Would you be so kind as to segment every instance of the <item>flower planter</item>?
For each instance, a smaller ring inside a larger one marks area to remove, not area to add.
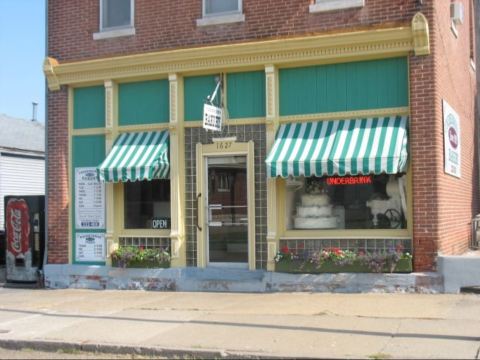
[[[170,261],[159,262],[155,261],[131,261],[126,264],[122,263],[121,261],[115,260],[112,259],[112,267],[127,268],[169,268],[170,266]]]
[[[338,265],[330,261],[325,261],[318,267],[314,264],[307,262],[296,260],[289,260],[283,259],[276,263],[275,271],[279,272],[294,273],[371,273],[373,272],[366,264],[361,261],[357,260],[348,265]],[[412,272],[412,259],[400,259],[397,263],[393,272],[398,273],[407,273]],[[381,272],[389,274],[390,270],[386,265]]]

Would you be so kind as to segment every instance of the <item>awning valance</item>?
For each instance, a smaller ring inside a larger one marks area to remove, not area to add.
[[[386,173],[393,174],[405,171],[407,162],[407,116],[392,116],[390,117],[329,121],[290,123],[281,125],[277,133],[275,142],[266,160],[268,177],[274,177],[279,176],[283,177],[294,176],[308,176],[376,174]]]
[[[151,132],[122,133],[116,140],[110,152],[104,161],[97,169],[97,173],[100,180],[106,182],[133,181],[159,179],[169,178],[169,135],[168,131],[155,131]]]

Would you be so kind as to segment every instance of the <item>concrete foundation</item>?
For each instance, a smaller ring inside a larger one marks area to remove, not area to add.
[[[438,273],[444,278],[444,291],[447,293],[459,293],[462,287],[469,287],[480,286],[480,258],[479,254],[473,254],[470,256],[466,255],[462,256],[438,256]]]
[[[239,292],[321,292],[344,293],[380,292],[391,293],[395,292],[422,293],[443,293],[443,277],[436,273],[384,274],[356,273],[324,274],[290,274],[271,272],[260,270],[254,271],[210,268],[204,269],[197,268],[165,269],[126,269],[98,266],[60,265],[46,265],[45,270],[45,287],[52,288],[101,289],[175,291]]]

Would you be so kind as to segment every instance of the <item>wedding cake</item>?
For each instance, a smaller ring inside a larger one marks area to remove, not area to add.
[[[336,228],[338,224],[338,217],[333,214],[333,207],[330,203],[329,195],[325,194],[305,194],[301,196],[301,205],[297,207],[297,215],[294,219],[294,225],[296,229],[327,229]]]

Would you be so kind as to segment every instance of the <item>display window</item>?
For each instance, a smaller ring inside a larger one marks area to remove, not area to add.
[[[124,229],[170,229],[170,220],[171,216],[170,203],[170,180],[166,179],[157,179],[149,181],[128,182],[124,183]]]
[[[291,177],[286,180],[286,230],[361,229],[407,229],[407,215],[406,174],[389,175],[383,174],[381,175],[307,177]]]

